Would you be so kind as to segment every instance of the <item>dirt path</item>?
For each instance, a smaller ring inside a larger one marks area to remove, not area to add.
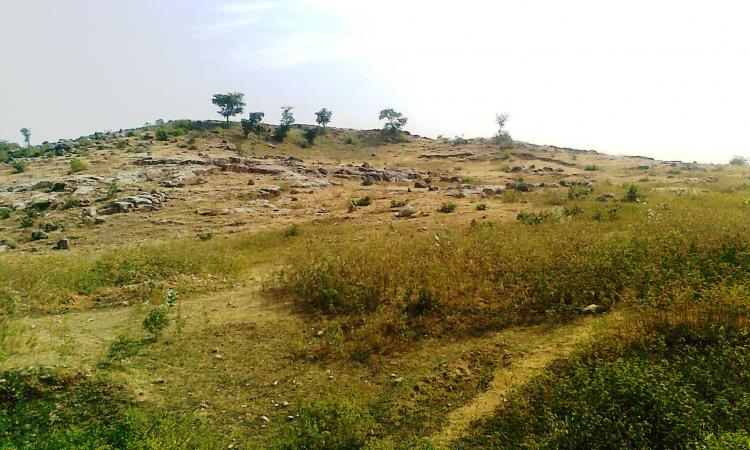
[[[471,402],[449,413],[446,426],[429,439],[439,447],[447,445],[464,434],[473,421],[492,414],[502,403],[513,388],[520,386],[541,372],[553,361],[571,354],[580,344],[588,340],[597,329],[620,317],[612,313],[609,317],[594,317],[548,330],[541,327],[509,330],[498,334],[498,339],[509,345],[512,356],[511,364],[498,368],[488,389],[474,398]]]

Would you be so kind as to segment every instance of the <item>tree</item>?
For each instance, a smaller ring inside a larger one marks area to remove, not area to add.
[[[250,112],[248,119],[242,119],[241,122],[243,133],[246,138],[251,132],[257,134],[261,132],[263,128],[262,124],[262,120],[264,116],[264,112]]]
[[[406,124],[409,118],[403,116],[400,112],[397,112],[391,108],[389,108],[381,111],[379,115],[379,120],[387,120],[384,126],[385,130],[393,134],[398,134]]]
[[[331,121],[332,115],[332,111],[331,111],[326,108],[322,108],[322,109],[315,113],[317,117],[316,118],[316,122],[320,125],[325,128],[327,124]]]
[[[30,146],[30,142],[31,132],[29,129],[24,127],[20,129],[20,133],[23,135],[24,139],[25,142],[27,146]]]
[[[273,139],[278,142],[282,142],[287,135],[291,127],[295,122],[294,116],[291,111],[294,108],[290,106],[283,106],[282,109],[282,114],[280,124],[276,129],[273,136]]]
[[[500,114],[496,114],[496,121],[498,128],[496,139],[501,148],[512,148],[513,144],[512,139],[509,133],[505,130],[505,126],[508,119],[509,119],[509,115],[505,113]]]
[[[226,118],[227,123],[229,122],[229,118],[243,112],[245,107],[244,94],[240,93],[228,93],[226,94],[216,94],[213,96],[212,103],[216,105],[220,108],[218,113]]]
[[[289,128],[295,123],[295,119],[291,110],[294,108],[291,106],[283,106],[282,109],[281,126]]]

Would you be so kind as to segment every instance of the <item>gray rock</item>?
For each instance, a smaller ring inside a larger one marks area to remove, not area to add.
[[[32,240],[40,240],[47,239],[48,235],[43,231],[40,230],[32,232],[31,236]]]
[[[416,212],[413,208],[409,206],[406,206],[402,208],[402,209],[398,211],[397,216],[401,218],[408,218],[413,216],[417,213]]]
[[[415,188],[420,188],[425,189],[429,188],[428,184],[423,181],[416,181],[414,185]]]

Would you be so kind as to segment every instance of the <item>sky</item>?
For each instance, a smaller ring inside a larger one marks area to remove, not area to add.
[[[491,136],[495,131],[495,113],[509,113],[507,126],[514,140],[684,161],[727,162],[732,155],[750,156],[750,140],[745,135],[750,125],[750,3],[742,1],[634,0],[623,2],[576,0],[225,0],[213,1],[189,0],[0,0],[3,37],[0,41],[0,139],[21,142],[20,127],[31,128],[33,143],[139,126],[157,119],[220,119],[209,99],[215,92],[245,92],[248,111],[265,111],[267,122],[278,122],[281,106],[292,105],[299,123],[314,123],[314,112],[324,106],[334,111],[332,127],[379,128],[378,111],[391,106],[409,118],[407,129],[422,136]]]

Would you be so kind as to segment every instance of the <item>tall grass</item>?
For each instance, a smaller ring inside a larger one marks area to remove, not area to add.
[[[700,199],[671,199],[671,207],[655,210],[647,205],[623,204],[617,220],[601,223],[585,213],[557,222],[531,226],[500,224],[473,227],[431,236],[413,233],[393,233],[375,236],[355,246],[343,240],[325,247],[313,242],[304,252],[297,253],[279,279],[280,290],[293,294],[305,308],[338,320],[358,352],[387,352],[424,335],[465,335],[498,329],[513,323],[546,320],[560,320],[578,315],[583,307],[594,303],[608,308],[625,299],[662,307],[678,296],[700,299],[706,288],[720,282],[732,284],[745,282],[750,275],[750,228],[745,219],[747,212],[739,198],[717,195]],[[584,212],[598,207],[592,203],[582,203]]]
[[[277,231],[224,239],[217,239],[206,242],[196,241],[181,241],[127,248],[99,253],[81,251],[63,254],[41,255],[14,255],[10,257],[0,258],[0,296],[6,304],[12,304],[21,312],[54,310],[74,302],[81,297],[97,297],[101,301],[127,300],[129,295],[140,298],[163,294],[163,285],[178,287],[185,292],[202,284],[219,285],[224,281],[236,279],[256,264],[271,257],[269,251],[282,252],[279,248],[289,242],[282,238],[282,232]]]

